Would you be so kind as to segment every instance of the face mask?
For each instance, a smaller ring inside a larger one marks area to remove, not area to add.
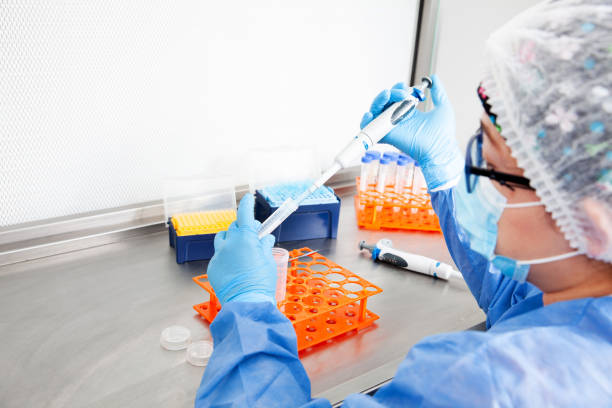
[[[527,279],[530,264],[545,263],[568,258],[580,254],[576,251],[553,257],[536,259],[527,261],[520,261],[494,253],[498,233],[497,224],[505,208],[522,208],[543,205],[541,201],[514,204],[507,204],[507,200],[494,186],[489,178],[480,177],[473,193],[467,193],[465,176],[455,190],[456,219],[470,239],[470,248],[484,256],[491,261],[492,271],[501,273],[510,278],[523,282]]]

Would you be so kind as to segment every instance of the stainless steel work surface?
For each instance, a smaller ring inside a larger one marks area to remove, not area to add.
[[[185,363],[185,351],[166,351],[159,346],[159,335],[166,326],[180,324],[189,327],[195,340],[209,336],[208,325],[196,315],[191,306],[208,298],[191,278],[205,271],[206,261],[176,265],[174,250],[169,247],[167,233],[154,233],[112,244],[21,263],[0,267],[0,360],[3,372],[0,384],[0,407],[191,407],[204,370]],[[388,379],[411,346],[426,336],[443,332],[464,330],[482,321],[484,317],[463,281],[447,282],[374,262],[364,253],[360,254],[356,246],[363,238],[370,244],[383,237],[391,238],[396,247],[447,262],[451,260],[440,233],[376,232],[356,228],[352,196],[344,196],[337,240],[314,240],[282,244],[289,249],[307,246],[381,287],[385,291],[370,298],[368,308],[381,317],[372,327],[305,351],[301,357],[311,379],[313,396],[326,396],[336,403],[349,393],[361,391]]]

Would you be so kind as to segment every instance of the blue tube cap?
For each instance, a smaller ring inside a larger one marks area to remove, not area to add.
[[[383,165],[389,164],[392,161],[388,158],[384,157],[380,159],[380,164]]]
[[[399,159],[408,160],[413,160],[409,155],[402,153],[400,153],[398,159],[399,161]]]
[[[399,153],[393,152],[385,152],[382,156],[390,159],[394,161],[395,161],[398,159],[399,155]]]
[[[376,160],[380,158],[381,156],[380,152],[379,152],[375,150],[368,150],[370,151],[366,151],[365,155],[368,156],[369,156]]]
[[[401,161],[403,164],[403,165],[407,165],[415,163],[415,160],[410,157],[400,157],[398,160],[398,165]]]
[[[373,157],[366,155],[364,155],[361,159],[361,163],[369,163],[373,161],[374,159]]]

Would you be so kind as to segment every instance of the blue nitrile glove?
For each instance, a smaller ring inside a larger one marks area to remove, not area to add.
[[[455,121],[454,112],[440,80],[436,75],[432,75],[431,97],[434,105],[433,109],[425,113],[415,109],[413,113],[406,118],[383,138],[380,142],[393,145],[416,160],[421,167],[429,188],[434,191],[452,187],[457,183],[464,168],[464,160],[459,150],[455,136]],[[361,128],[365,127],[371,120],[382,112],[388,105],[405,99],[411,90],[403,83],[398,83],[389,90],[382,91],[374,100],[369,111],[364,114],[361,123]]]
[[[258,233],[261,222],[254,220],[254,199],[252,194],[247,194],[242,199],[239,205],[236,221],[231,224],[227,231],[218,232],[214,240],[215,253],[208,266],[208,279],[222,305],[229,301],[252,302],[269,301],[275,303],[275,296],[277,277],[276,264],[271,251],[275,240],[274,236],[268,235],[259,240]]]

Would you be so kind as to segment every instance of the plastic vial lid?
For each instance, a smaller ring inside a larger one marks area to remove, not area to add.
[[[381,156],[380,152],[379,152],[375,150],[368,150],[370,151],[366,151],[366,155],[371,157],[376,160],[380,158]]]
[[[414,163],[415,161],[412,157],[406,154],[402,153],[400,153],[398,159],[399,160],[403,160],[410,164],[410,163]]]
[[[383,155],[384,158],[389,158],[394,160],[394,161],[398,159],[399,155],[399,153],[393,152],[385,152]]]
[[[399,165],[401,163],[404,165],[411,164],[415,162],[415,160],[408,156],[400,156],[397,161]]]
[[[388,158],[384,157],[380,159],[380,164],[383,165],[388,164],[392,161]]]
[[[162,331],[160,338],[160,343],[162,347],[168,350],[172,351],[181,350],[186,348],[190,342],[191,338],[190,330],[182,326],[170,326]]]
[[[203,340],[201,341],[197,341],[190,344],[187,349],[186,356],[186,360],[191,364],[195,366],[206,366],[211,355],[213,351],[213,343],[209,341]]]
[[[369,163],[373,160],[374,160],[372,156],[371,156],[366,155],[361,158],[361,163]]]

